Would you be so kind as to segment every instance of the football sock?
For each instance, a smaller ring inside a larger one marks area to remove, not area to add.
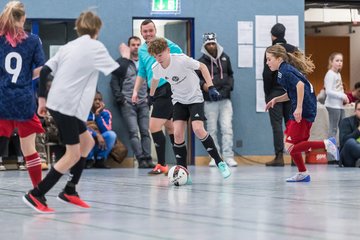
[[[46,176],[38,185],[38,186],[31,190],[31,194],[32,194],[35,196],[41,196],[46,194],[59,180],[62,176],[63,174],[59,172],[54,168],[56,167],[52,167]]]
[[[176,144],[176,142],[173,146],[173,148],[175,155],[177,165],[180,165],[186,168],[187,168],[187,160],[186,162],[187,156],[187,151],[185,142],[184,142],[180,144]]]
[[[215,145],[214,141],[210,134],[207,134],[207,136],[205,138],[201,139],[200,140],[208,153],[215,161],[217,166],[222,160]]]
[[[163,166],[167,165],[166,164],[165,157],[165,144],[166,142],[165,137],[163,131],[157,131],[159,132],[152,133],[152,137],[154,142],[155,148],[157,155],[158,159],[158,163]]]
[[[84,168],[86,163],[86,159],[85,157],[81,157],[79,161],[70,169],[69,178],[69,179],[65,187],[64,191],[69,194],[72,194],[76,192],[75,187],[78,183],[82,174]]]
[[[41,164],[41,160],[38,153],[36,151],[34,154],[27,156],[25,156],[26,166],[28,170],[29,175],[33,185],[35,187],[38,185],[42,178],[42,171]]]

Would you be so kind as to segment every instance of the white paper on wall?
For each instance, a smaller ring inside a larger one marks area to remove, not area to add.
[[[285,34],[285,38],[288,43],[293,45],[295,46],[299,46],[299,20],[298,16],[294,15],[290,16],[278,16],[278,23],[282,23],[285,26],[286,30]]]
[[[263,78],[262,75],[264,67],[264,62],[265,52],[266,48],[255,48],[255,52],[256,58],[255,56],[256,74],[256,79],[261,79]]]
[[[253,44],[253,22],[251,21],[238,21],[238,44]]]
[[[276,24],[276,16],[271,15],[269,16],[258,15],[256,16],[255,17],[255,21],[256,25],[255,30],[256,43],[256,47],[267,47],[271,45],[272,44],[270,31],[272,27],[272,26]]]
[[[252,68],[253,66],[253,45],[238,45],[238,67],[241,68],[241,67],[246,68],[244,67]]]
[[[265,112],[265,106],[266,108],[265,99],[265,95],[263,89],[263,80],[256,80],[256,112]]]

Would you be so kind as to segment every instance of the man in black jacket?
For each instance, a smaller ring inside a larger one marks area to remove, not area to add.
[[[269,109],[269,113],[273,134],[273,138],[275,153],[275,158],[271,161],[266,163],[266,166],[284,166],[284,160],[283,156],[284,146],[283,140],[284,136],[283,131],[283,119],[285,124],[289,120],[289,116],[291,108],[290,100],[276,104],[273,108]],[[265,100],[267,104],[273,98],[284,94],[285,90],[278,84],[277,79],[277,75],[278,71],[271,71],[266,63],[266,58],[264,58],[264,63],[263,78],[264,84]],[[287,43],[284,37],[286,28],[283,24],[277,23],[272,27],[271,32],[272,45],[281,44],[285,48],[287,52],[293,52],[298,49],[294,46]]]
[[[340,123],[339,133],[340,147],[340,165],[343,165],[345,167],[360,167],[360,109],[360,100],[355,101],[355,115],[343,119]]]
[[[120,64],[121,76],[112,75],[111,82],[111,88],[116,102],[119,107],[123,117],[127,125],[128,129],[131,146],[134,152],[134,154],[139,164],[139,168],[152,168],[156,166],[152,163],[151,150],[151,140],[149,132],[149,109],[147,97],[147,84],[144,82],[138,93],[139,101],[134,105],[131,100],[135,83],[137,73],[138,57],[138,49],[141,43],[140,38],[133,36],[128,39],[128,47],[123,42],[119,48],[122,57],[116,60]],[[140,137],[138,136],[138,132],[140,132]]]
[[[200,72],[199,74],[201,82],[201,89],[202,89],[205,102],[204,107],[205,115],[207,119],[206,123],[208,132],[213,138],[216,146],[222,154],[224,160],[230,167],[236,167],[238,163],[234,160],[233,143],[233,130],[232,125],[233,111],[231,99],[230,99],[234,84],[233,73],[229,56],[223,52],[223,47],[217,42],[215,33],[205,33],[203,37],[203,45],[201,51],[204,55],[198,60],[206,65],[210,73],[214,85],[217,90],[222,96],[222,100],[211,103],[208,92],[208,88]],[[220,126],[222,141],[222,146],[220,149],[217,138],[217,131],[218,121]],[[209,166],[216,166],[214,159],[211,159]]]

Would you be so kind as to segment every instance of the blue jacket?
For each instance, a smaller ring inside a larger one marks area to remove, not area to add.
[[[105,109],[97,116],[95,116],[95,113],[91,112],[89,114],[87,121],[94,121],[98,127],[98,128],[101,134],[107,131],[112,130],[112,116],[111,112],[107,109]],[[91,133],[93,137],[96,137],[97,135],[96,131],[93,129],[88,127],[88,129]]]

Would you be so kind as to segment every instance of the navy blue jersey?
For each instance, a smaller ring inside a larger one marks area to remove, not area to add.
[[[298,83],[300,81],[304,83],[304,94],[302,114],[302,118],[303,118],[312,123],[315,119],[317,111],[317,102],[316,97],[314,93],[313,87],[303,74],[290,64],[283,62],[280,66],[278,72],[278,76],[277,80],[280,85],[285,89],[291,102],[291,110],[290,119],[295,120],[293,114],[297,106],[297,91],[296,86]]]
[[[45,60],[43,51],[39,37],[28,33],[28,37],[21,42],[16,47],[12,47],[6,40],[4,36],[0,36],[0,99],[1,97],[0,106],[0,119],[15,120],[27,120],[32,118],[36,110],[36,105],[32,83],[32,79],[33,69],[44,65]]]

